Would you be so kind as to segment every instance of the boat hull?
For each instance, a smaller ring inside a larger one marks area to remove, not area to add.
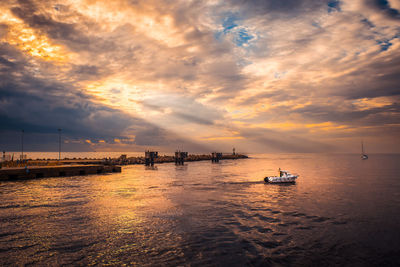
[[[265,177],[264,180],[267,183],[295,183],[298,176],[296,176],[292,175],[294,176],[282,177]]]

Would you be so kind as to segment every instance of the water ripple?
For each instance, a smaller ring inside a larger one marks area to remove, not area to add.
[[[308,154],[303,156],[293,155],[271,155],[240,161],[226,161],[216,165],[205,162],[191,162],[181,168],[171,164],[162,164],[153,169],[147,169],[142,166],[127,166],[122,172],[109,175],[98,175],[35,180],[19,182],[0,182],[0,266],[29,265],[57,265],[80,266],[99,265],[124,266],[343,266],[399,266],[399,219],[400,202],[396,199],[400,186],[398,157],[377,156],[365,163],[348,155],[333,156]],[[264,177],[279,167],[284,167],[302,174],[295,185],[269,185],[262,182]]]

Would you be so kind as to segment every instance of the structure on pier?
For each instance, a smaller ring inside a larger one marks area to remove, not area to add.
[[[188,152],[182,152],[178,150],[178,151],[175,152],[175,164],[178,165],[183,165],[184,163],[185,158],[189,157],[188,156]]]
[[[158,152],[152,151],[147,150],[146,152],[145,150],[145,165],[148,166],[154,166],[154,159],[157,158],[158,158]]]
[[[219,161],[222,157],[222,153],[218,152],[212,152],[211,157],[211,161],[216,163],[219,162]]]

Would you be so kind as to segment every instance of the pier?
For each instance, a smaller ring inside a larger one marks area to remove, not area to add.
[[[209,154],[190,154],[177,150],[174,156],[168,155],[160,155],[155,151],[145,151],[144,157],[127,157],[127,155],[122,155],[117,158],[90,159],[84,158],[64,159],[60,160],[50,159],[38,159],[34,160],[30,159],[19,160],[15,161],[6,157],[0,163],[0,181],[8,180],[31,179],[51,177],[82,176],[82,175],[121,172],[121,166],[126,165],[143,164],[147,166],[154,166],[155,163],[171,163],[175,162],[176,165],[182,165],[186,162],[211,160],[212,163],[217,163],[221,160],[225,160],[246,159],[248,156],[236,153],[235,154],[214,152]]]
[[[152,160],[154,165],[156,163],[163,163],[176,162],[176,155],[173,156],[169,155],[160,155],[156,152],[152,152],[158,154],[153,154],[153,160],[151,159],[151,155],[150,151],[147,151],[147,156],[143,156],[135,157],[127,157],[126,155],[122,155],[117,158],[102,158],[98,159],[94,158],[81,158],[54,160],[56,159],[27,159],[23,161],[17,161],[7,160],[0,162],[0,168],[11,168],[28,166],[43,166],[47,167],[63,165],[127,165],[142,164],[146,165],[146,161],[150,167]],[[212,153],[208,154],[185,154],[188,152],[185,152],[184,159],[185,162],[200,161],[209,160],[213,161],[213,157]],[[245,159],[249,157],[243,154],[219,153],[219,160],[224,160]]]
[[[79,176],[90,174],[96,174],[117,172],[121,172],[121,167],[112,165],[60,165],[56,166],[30,166],[24,167],[4,168],[0,169],[0,180],[14,180],[31,179],[51,177]]]

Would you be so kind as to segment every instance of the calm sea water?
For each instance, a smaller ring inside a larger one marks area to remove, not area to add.
[[[207,162],[190,162],[183,166],[162,163],[152,170],[140,165],[123,167],[122,173],[76,177],[51,178],[16,182],[0,182],[0,265],[104,265],[119,266],[124,264],[142,266],[329,266],[333,265],[362,266],[400,266],[400,155],[370,155],[370,159],[363,161],[356,155],[318,155],[281,154],[277,155],[259,155],[252,159],[222,161],[218,165]],[[276,174],[279,167],[301,174],[295,185],[273,185],[264,183],[263,178],[267,175]]]

